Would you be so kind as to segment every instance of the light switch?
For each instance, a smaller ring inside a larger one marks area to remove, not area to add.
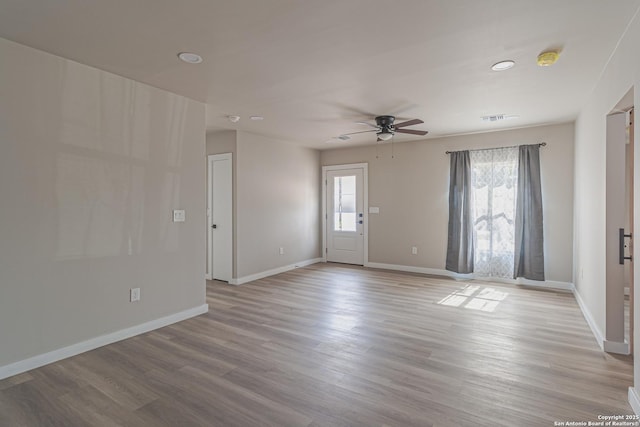
[[[185,210],[173,210],[173,222],[185,222],[186,217]]]
[[[369,207],[369,213],[375,214],[379,214],[380,209],[378,208],[380,207]]]

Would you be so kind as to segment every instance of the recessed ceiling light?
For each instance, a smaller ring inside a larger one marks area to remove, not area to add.
[[[182,52],[178,54],[178,56],[181,60],[187,63],[193,64],[197,64],[203,62],[203,58],[201,56],[194,53],[184,52]]]
[[[257,121],[259,121],[264,120],[264,117],[260,116],[250,116],[250,120]]]
[[[502,71],[507,70],[511,68],[516,64],[513,60],[504,60],[506,61],[501,61],[492,65],[491,69],[494,71]]]

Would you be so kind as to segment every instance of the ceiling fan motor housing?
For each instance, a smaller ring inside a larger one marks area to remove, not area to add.
[[[394,116],[385,115],[381,116],[375,117],[376,123],[381,129],[383,133],[389,133],[393,132],[394,128],[394,124],[395,118]]]

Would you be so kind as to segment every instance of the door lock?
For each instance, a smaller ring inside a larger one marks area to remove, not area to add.
[[[216,223],[215,225],[214,223],[211,227],[214,229],[218,228],[217,227]]]

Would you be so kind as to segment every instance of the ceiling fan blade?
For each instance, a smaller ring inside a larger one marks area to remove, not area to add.
[[[351,135],[365,133],[374,132],[378,132],[378,128],[376,126],[376,129],[374,129],[363,131],[348,133],[343,133],[339,135]]]
[[[337,109],[347,111],[350,115],[363,118],[372,117],[376,116],[370,112],[362,110],[358,108],[351,105],[340,103],[342,102],[332,102],[327,104]]]
[[[408,134],[419,135],[423,136],[429,133],[428,132],[428,131],[415,130],[403,129],[396,129],[395,132],[398,133],[403,133]]]
[[[398,128],[420,124],[425,123],[421,120],[419,119],[414,119],[412,120],[411,120],[397,124],[395,124],[395,128],[397,129]]]
[[[357,121],[356,124],[366,125],[376,129],[379,129],[378,126],[372,123],[361,121]]]

